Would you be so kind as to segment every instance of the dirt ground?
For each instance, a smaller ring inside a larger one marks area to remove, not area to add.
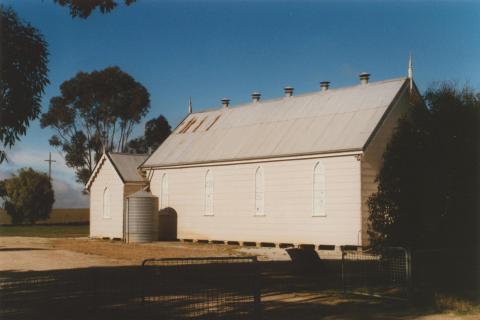
[[[0,237],[0,275],[13,272],[18,273],[30,271],[60,270],[110,266],[137,266],[145,259],[155,257],[199,257],[222,256],[257,255],[261,261],[273,260],[279,263],[288,263],[289,259],[284,250],[272,248],[244,248],[233,246],[174,242],[143,244],[127,244],[117,241],[93,240],[86,238],[46,238],[24,237]],[[409,304],[362,297],[345,296],[337,293],[303,287],[295,279],[285,280],[284,274],[268,275],[262,285],[262,307],[264,311],[264,319],[291,319],[295,317],[299,319],[388,319],[451,320],[458,319],[467,320],[480,319],[480,313],[461,315],[450,312],[438,312],[434,310],[419,309]]]
[[[29,237],[0,237],[0,271],[4,270],[33,271],[76,268],[95,266],[139,265],[144,260],[150,258],[172,258],[247,255],[243,253],[236,247],[192,243],[170,242],[139,244],[126,244],[120,241],[96,240],[85,238],[51,238]]]
[[[83,268],[98,266],[125,265],[131,264],[131,261],[116,259],[112,257],[95,254],[86,254],[73,250],[64,249],[59,247],[55,247],[56,239],[50,238],[11,237],[10,237],[0,237],[0,271],[38,271],[64,269]]]
[[[32,237],[0,237],[0,270],[47,270],[99,266],[126,265],[139,265],[144,260],[150,258],[174,258],[224,256],[257,256],[260,261],[286,261],[290,259],[285,250],[276,248],[250,248],[235,246],[174,242],[161,242],[142,244],[126,244],[120,241],[94,240],[87,238],[54,238]]]

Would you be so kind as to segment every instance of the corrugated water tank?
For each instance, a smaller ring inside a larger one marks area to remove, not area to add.
[[[158,198],[149,192],[141,190],[127,197],[126,203],[125,226],[125,241],[129,243],[143,243],[157,240],[158,236]]]

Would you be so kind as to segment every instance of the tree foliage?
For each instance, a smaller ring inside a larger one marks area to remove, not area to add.
[[[18,171],[18,175],[14,175],[10,178],[0,182],[0,196],[4,201],[4,208],[7,214],[11,216],[13,225],[26,222],[32,224],[39,220],[43,220],[48,219],[50,213],[54,202],[54,192],[50,181],[47,175],[42,173],[37,172],[30,168],[27,169],[23,168]]]
[[[63,7],[68,7],[70,11],[70,15],[75,18],[75,17],[79,17],[85,19],[89,17],[93,11],[94,11],[98,8],[102,14],[109,13],[118,6],[119,1],[113,0],[55,0],[53,1]],[[128,6],[137,1],[135,0],[124,0],[123,2]]]
[[[64,153],[67,166],[75,168],[78,182],[85,183],[104,150],[122,152],[126,150],[126,145],[135,125],[139,123],[149,110],[150,104],[149,94],[145,87],[136,81],[128,74],[122,71],[117,67],[110,67],[100,71],[94,71],[90,73],[80,72],[73,78],[64,82],[60,87],[61,95],[51,98],[48,112],[44,113],[41,118],[41,126],[53,128],[57,132],[49,141],[51,145],[60,148]]]
[[[38,117],[41,107],[41,98],[45,87],[49,82],[47,77],[48,71],[47,65],[48,61],[48,55],[47,44],[42,34],[28,23],[22,22],[11,8],[0,6],[0,46],[1,50],[0,69],[0,140],[4,148],[10,148],[25,134],[30,122]],[[4,161],[6,156],[5,150],[0,149],[0,163]]]
[[[130,152],[139,153],[150,153],[157,149],[170,134],[171,132],[171,127],[168,122],[166,118],[161,114],[158,118],[154,118],[145,123],[145,127],[144,136],[131,140],[128,144],[128,148]]]
[[[479,206],[478,197],[480,193],[479,129],[480,119],[480,95],[467,88],[460,90],[449,84],[443,84],[427,91],[424,97],[425,104],[416,105],[405,118],[400,120],[397,128],[383,156],[383,164],[377,179],[378,191],[370,197],[369,201],[371,229],[370,236],[374,246],[402,246],[414,249],[425,248],[442,248],[478,245],[479,219]]]

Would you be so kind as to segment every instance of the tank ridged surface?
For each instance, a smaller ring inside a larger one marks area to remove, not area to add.
[[[157,215],[158,209],[158,197],[153,196],[151,193],[142,190],[127,197],[127,212],[126,235],[126,241],[130,243],[143,243],[157,240],[158,228],[157,229],[158,221]]]

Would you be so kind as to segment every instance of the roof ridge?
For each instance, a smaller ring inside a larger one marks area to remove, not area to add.
[[[331,88],[325,91],[315,91],[302,93],[288,97],[283,96],[269,99],[261,100],[254,103],[257,105],[268,102],[279,101],[285,99],[290,99],[294,98],[301,97],[311,96],[319,94],[325,94],[329,93],[333,91],[338,91],[351,89],[365,85],[363,84],[354,84],[356,85],[344,86],[346,87]],[[250,107],[254,102],[249,102],[247,103],[243,103],[235,105],[231,105],[227,108],[221,107],[214,107],[190,113],[191,115],[200,114],[215,111],[220,111],[224,110],[227,111],[230,109],[237,109],[246,107]],[[381,80],[373,82],[370,82],[365,86],[378,85],[390,82],[401,81],[405,81],[408,77],[399,77],[397,78]]]

